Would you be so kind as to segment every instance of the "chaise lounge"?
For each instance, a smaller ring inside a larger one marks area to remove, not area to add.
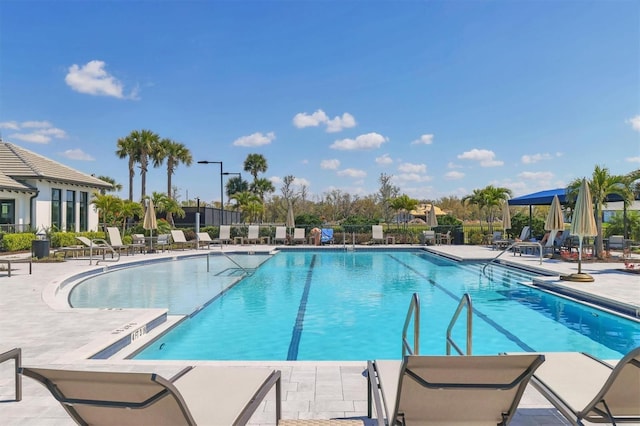
[[[262,368],[228,367],[188,367],[169,380],[152,373],[62,370],[21,367],[19,373],[38,381],[47,388],[76,422],[82,425],[202,425],[206,424],[225,425],[245,425],[275,384],[276,422],[281,418],[281,371]]]
[[[369,361],[367,367],[369,395],[368,416],[372,419],[374,407],[379,426],[392,425],[430,424],[437,425],[508,425],[514,415],[522,395],[534,372],[544,362],[544,356],[535,354],[475,356],[405,356],[402,361],[390,360]]]
[[[558,352],[545,354],[546,360],[534,375],[531,382],[573,425],[584,425],[583,421],[614,424],[619,423],[640,423],[640,347],[632,350],[617,363],[614,367],[588,354],[575,352]]]

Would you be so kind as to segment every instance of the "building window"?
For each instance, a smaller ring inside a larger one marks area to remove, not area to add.
[[[75,232],[76,218],[76,207],[75,198],[76,194],[75,191],[67,190],[66,197],[66,231],[71,232]]]
[[[79,208],[80,214],[80,232],[84,232],[88,230],[88,213],[89,201],[88,192],[80,192]]]
[[[60,230],[62,225],[61,221],[62,217],[62,203],[61,196],[62,190],[53,188],[52,190],[51,203],[51,225],[54,230]]]
[[[15,225],[15,200],[0,200],[0,225]],[[16,230],[11,228],[13,227],[4,226],[0,226],[0,230],[7,232],[12,232]]]

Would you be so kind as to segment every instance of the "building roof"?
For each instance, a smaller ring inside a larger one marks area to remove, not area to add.
[[[33,191],[34,189],[20,182],[27,179],[43,179],[58,182],[98,188],[110,189],[112,185],[102,180],[95,177],[78,171],[11,143],[5,142],[0,142],[0,169],[4,178],[0,177],[0,188],[4,189],[5,185],[6,179],[13,181],[12,185],[17,185]],[[18,189],[17,186],[11,189]]]
[[[4,190],[24,192],[36,192],[36,189],[12,179],[4,174],[5,173],[0,172],[0,190]]]

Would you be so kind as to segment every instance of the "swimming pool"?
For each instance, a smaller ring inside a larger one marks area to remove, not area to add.
[[[606,359],[615,359],[640,344],[640,323],[519,284],[531,280],[531,274],[506,268],[493,268],[492,280],[480,274],[481,264],[460,263],[440,258],[421,251],[395,251],[298,251],[282,252],[253,263],[262,265],[250,276],[230,287],[205,308],[183,322],[136,355],[136,359],[290,360],[357,360],[389,358],[393,359],[401,357],[401,333],[411,296],[415,292],[421,296],[421,354],[444,354],[446,329],[463,293],[471,294],[474,309],[473,354],[527,351],[584,351]],[[167,263],[168,269],[180,268],[168,293],[187,289],[179,279],[194,268],[202,274],[203,258]],[[454,330],[454,339],[464,347],[466,332],[463,319]],[[220,258],[222,271],[203,273],[209,278],[235,274]],[[168,276],[163,264],[153,265],[158,281]],[[113,273],[128,275],[128,270]],[[241,257],[246,263],[251,256]],[[122,279],[113,277],[114,284]]]

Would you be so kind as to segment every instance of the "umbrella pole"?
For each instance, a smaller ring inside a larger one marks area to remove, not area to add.
[[[578,262],[578,274],[580,274],[582,273],[581,269],[582,257],[582,248],[583,238],[581,235],[579,238],[579,243]]]

